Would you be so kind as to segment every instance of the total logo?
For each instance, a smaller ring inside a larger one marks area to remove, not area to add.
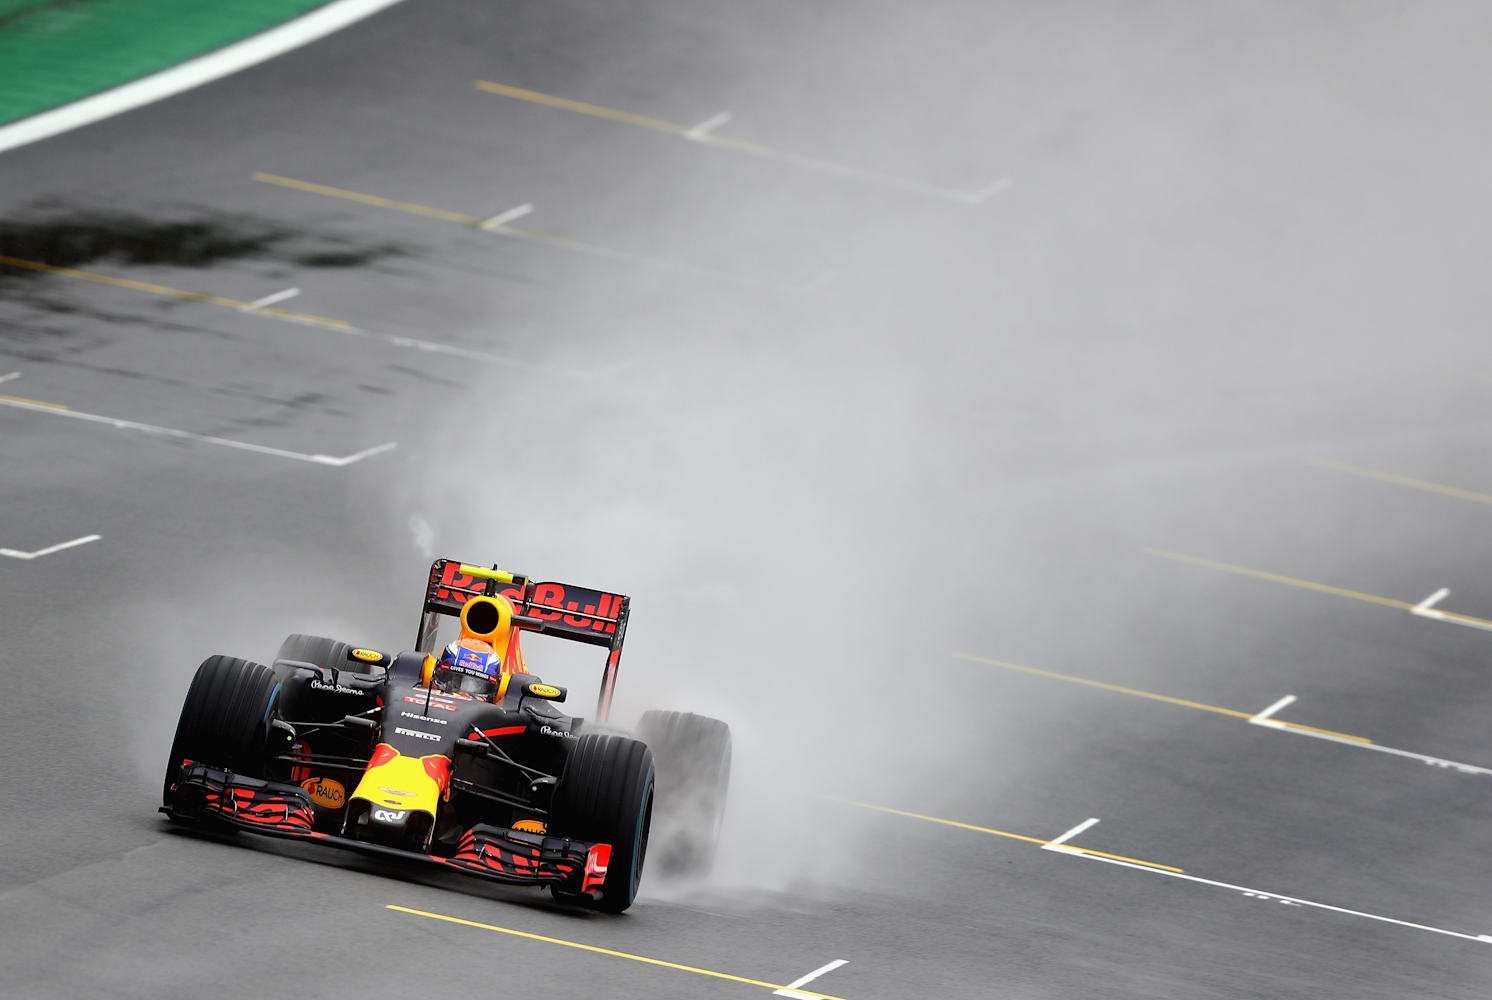
[[[340,684],[341,683],[328,684],[318,679],[312,679],[309,686],[314,690],[331,692],[341,694],[349,694],[360,695],[366,693],[358,689]]]
[[[579,739],[572,732],[556,729],[544,724],[539,731],[541,734],[560,738]]]
[[[371,812],[372,819],[378,822],[396,823],[404,821],[410,811],[406,810],[396,810],[376,809]]]
[[[444,726],[448,724],[446,720],[430,717],[416,713],[405,711],[400,712],[401,717],[409,718]]]
[[[441,741],[441,736],[434,734],[408,729],[396,727],[394,732],[397,734],[433,741]]]

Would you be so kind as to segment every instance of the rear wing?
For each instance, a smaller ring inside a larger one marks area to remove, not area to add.
[[[448,559],[436,559],[430,569],[415,648],[422,652],[433,653],[440,616],[459,617],[463,605],[474,596],[504,596],[514,605],[516,627],[602,647],[609,649],[598,702],[597,717],[603,722],[608,716],[629,614],[630,598],[623,595],[554,582],[536,582],[523,575]]]

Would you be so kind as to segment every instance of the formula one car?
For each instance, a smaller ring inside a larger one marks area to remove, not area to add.
[[[685,713],[645,712],[636,738],[558,711],[568,692],[529,673],[519,641],[522,633],[538,633],[608,648],[597,713],[603,723],[610,710],[630,608],[628,597],[438,558],[431,567],[414,650],[392,654],[323,637],[289,635],[271,666],[220,655],[201,663],[185,698],[166,773],[162,811],[175,821],[311,840],[367,853],[425,863],[504,883],[547,885],[558,900],[618,913],[635,900],[653,825],[656,782],[664,864],[677,871],[707,868],[718,838],[730,768],[730,729],[717,720]],[[459,620],[459,634],[444,647],[437,632],[450,617]]]

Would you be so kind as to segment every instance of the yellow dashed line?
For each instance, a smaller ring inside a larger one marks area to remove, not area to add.
[[[257,181],[293,189],[396,210],[406,213],[441,219],[466,225],[479,225],[483,220],[479,217],[334,187],[256,171],[251,177]]]
[[[950,654],[959,659],[1083,685],[1110,691],[1248,720],[1254,714],[1107,683],[1000,660],[992,659],[958,651]]]
[[[1407,611],[1414,611],[1417,606],[1408,602],[1250,568],[1199,557],[1153,548],[1145,548],[1144,554],[1234,574],[1352,599]],[[1492,620],[1436,609],[1437,616],[1451,618],[1481,626],[1492,628]]]
[[[1041,845],[1057,846],[1081,853],[1086,853],[1183,874],[1185,869],[1079,847],[1069,844],[1054,845],[1052,841],[966,823],[853,800],[841,800],[846,804],[866,809],[1010,839]]]
[[[736,982],[776,991],[787,987],[760,980],[715,971],[591,945],[420,910],[390,904],[385,908],[395,911],[494,932],[552,944],[718,979]],[[824,1000],[841,1000],[841,998],[800,989],[795,992]]]
[[[1393,473],[1360,467],[1325,459],[1316,459],[1309,462],[1315,467],[1332,470],[1361,477],[1484,504],[1492,505],[1492,495],[1409,477]]]
[[[69,406],[26,398],[0,394],[0,400],[24,405],[56,410],[68,410]]]
[[[1254,718],[1255,714],[1168,696],[1141,690],[976,655],[954,650],[951,654],[954,658],[1090,687],[1247,720]],[[1270,720],[1281,726],[1338,737],[1362,743],[1374,742],[1366,738],[1281,720]]]
[[[214,295],[195,292],[93,272],[0,255],[0,263],[9,266],[97,283],[185,301],[198,302],[241,311],[249,309],[250,303]],[[263,308],[252,311],[325,327],[347,330],[355,329],[351,324],[334,319],[273,308]]]

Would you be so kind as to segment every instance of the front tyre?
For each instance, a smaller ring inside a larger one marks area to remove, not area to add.
[[[573,748],[556,791],[552,812],[551,834],[588,842],[612,845],[607,874],[598,899],[591,900],[556,891],[556,898],[587,904],[605,912],[620,913],[635,901],[646,854],[652,814],[654,785],[653,754],[646,744],[627,736],[583,732]]]
[[[188,690],[179,719],[166,772],[163,796],[165,805],[171,806],[171,789],[177,782],[184,759],[258,778],[263,777],[267,760],[266,731],[278,690],[273,671],[264,665],[226,656],[212,656],[200,665]]]

